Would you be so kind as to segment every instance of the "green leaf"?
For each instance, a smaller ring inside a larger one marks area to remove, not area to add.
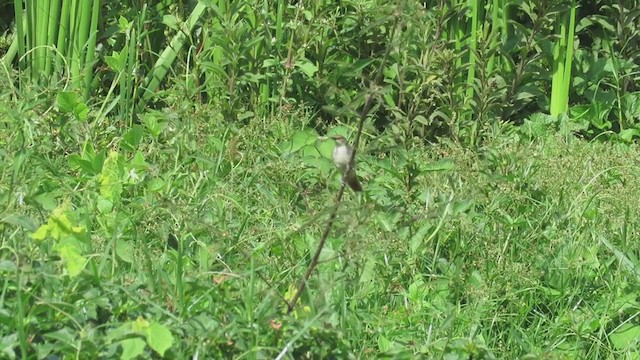
[[[308,78],[313,78],[313,77],[318,70],[317,66],[316,66],[308,60],[306,59],[300,59],[300,60],[296,62],[295,66],[301,70]]]
[[[435,163],[430,164],[426,164],[424,170],[429,172],[434,171],[449,171],[454,169],[455,165],[453,161],[448,159],[443,159],[441,160],[440,160]]]
[[[120,63],[120,55],[117,51],[113,51],[112,55],[105,56],[105,61],[109,68],[113,71],[117,73],[121,72],[124,66],[124,65]]]
[[[73,110],[73,114],[75,115],[77,119],[82,120],[86,120],[88,116],[89,110],[89,109],[86,104],[82,103],[77,103]]]
[[[382,353],[386,352],[390,350],[392,346],[392,342],[385,337],[384,335],[380,335],[378,338],[378,347],[380,352]]]
[[[376,219],[378,223],[382,226],[385,231],[390,232],[396,231],[397,226],[396,226],[399,219],[399,214],[390,212],[382,212],[376,214]]]
[[[127,31],[130,25],[130,22],[125,18],[121,16],[120,17],[118,21],[119,30],[122,32],[123,32]]]
[[[33,233],[31,234],[31,238],[33,238],[35,240],[44,240],[47,236],[49,232],[49,226],[47,225],[42,225]]]
[[[174,30],[179,30],[178,23],[178,19],[173,15],[164,15],[162,19],[162,23]]]
[[[157,138],[162,132],[165,128],[167,124],[160,116],[152,113],[146,113],[143,118],[143,122],[147,128],[154,138]]]
[[[133,263],[135,259],[133,255],[134,249],[130,242],[123,239],[118,239],[116,243],[116,253],[119,258],[124,261],[128,263]]]
[[[610,336],[611,342],[616,349],[621,350],[626,350],[632,348],[637,348],[637,346],[640,342],[640,326],[629,323],[626,323],[614,331]]]
[[[619,136],[622,140],[626,142],[630,142],[635,138],[640,136],[640,132],[639,130],[634,128],[629,128],[631,129],[626,129],[620,132]]]
[[[633,93],[627,93],[622,96],[622,107],[625,113],[628,118],[640,118],[640,92],[635,92]]]
[[[254,112],[249,111],[245,111],[239,114],[238,114],[237,118],[239,121],[243,121],[244,120],[252,117],[255,115]]]
[[[330,141],[329,140],[325,141],[320,141],[317,145],[316,143],[315,147],[322,157],[326,159],[332,159],[332,154],[334,147],[335,149],[335,145],[334,141]]]
[[[314,129],[307,129],[296,132],[288,142],[282,148],[283,153],[287,154],[290,153],[294,153],[298,151],[307,145],[314,144],[318,136]]]
[[[78,168],[88,175],[94,176],[98,173],[94,171],[93,164],[91,161],[84,159],[78,154],[72,154],[68,156],[68,162],[70,167],[74,168]]]
[[[73,92],[60,92],[57,96],[56,102],[59,110],[64,113],[72,113],[76,118],[80,120],[84,120],[88,117],[89,109],[81,100],[80,102],[78,95]]]
[[[465,200],[461,201],[457,201],[453,203],[453,207],[452,211],[453,215],[455,215],[466,212],[471,206],[472,206],[473,202],[472,200]]]
[[[107,214],[112,212],[113,208],[113,202],[101,196],[98,196],[96,207],[101,214]]]
[[[124,135],[123,140],[125,140],[121,143],[121,147],[126,150],[133,151],[138,147],[142,138],[143,134],[143,127],[140,125],[135,125]]]
[[[316,147],[314,146],[315,144],[311,145],[307,145],[300,149],[300,156],[305,157],[317,158],[321,158],[322,157],[320,153]]]
[[[14,262],[10,260],[0,260],[0,272],[13,272],[17,270],[17,266],[16,266],[15,262]]]
[[[303,163],[313,169],[317,169],[321,174],[327,174],[335,168],[333,162],[325,158],[319,157],[304,157],[300,159]]]
[[[125,360],[134,359],[143,354],[145,346],[146,346],[145,342],[141,339],[137,338],[131,338],[120,341],[120,346],[121,344],[123,350],[120,359]]]
[[[344,74],[346,76],[356,77],[360,77],[363,69],[373,63],[374,59],[360,59],[348,67]],[[385,71],[385,75],[392,75],[386,71],[388,70],[395,69],[393,74],[397,74],[397,65],[392,65],[391,68],[387,68]],[[388,76],[386,77],[393,78],[392,76]]]
[[[82,254],[81,244],[74,238],[70,236],[63,236],[53,249],[58,252],[58,253],[62,259],[69,276],[72,278],[80,274],[84,268],[88,260]]]
[[[102,171],[106,155],[104,150],[99,153],[93,157],[92,163],[93,169],[94,170],[96,174],[101,172]]]
[[[165,326],[159,323],[153,323],[150,324],[146,331],[148,345],[161,356],[164,356],[165,351],[170,348],[173,344],[174,339],[169,329]]]
[[[47,333],[44,334],[43,337],[50,340],[54,340],[60,343],[72,344],[76,341],[75,336],[76,332],[64,326],[62,329]]]
[[[424,223],[412,237],[410,242],[411,252],[415,253],[425,245],[424,243],[427,239],[426,238],[427,235],[431,230],[433,226],[430,222]]]
[[[31,234],[32,239],[43,240],[49,236],[58,241],[62,240],[62,238],[68,235],[76,236],[85,232],[84,227],[76,226],[71,219],[72,212],[69,210],[71,206],[67,200],[64,203],[52,211],[47,223],[40,226],[35,233]]]
[[[165,181],[161,178],[154,178],[149,181],[149,182],[147,186],[148,191],[152,192],[156,192],[160,191],[164,188],[165,184]]]
[[[29,231],[35,231],[38,227],[35,221],[31,218],[25,215],[21,215],[9,214],[0,220],[0,222],[12,225],[17,227],[21,227]]]
[[[279,65],[280,64],[279,60],[271,58],[269,59],[265,59],[262,66],[263,68],[267,68]]]
[[[66,113],[72,113],[79,102],[77,93],[72,92],[64,91],[57,94],[56,102],[58,107],[61,112]]]
[[[106,199],[114,203],[118,203],[123,189],[124,166],[122,157],[115,151],[111,151],[104,164],[100,177],[100,195]]]
[[[355,295],[356,299],[364,299],[372,294],[375,289],[375,286],[377,282],[378,274],[375,270],[376,266],[376,262],[374,256],[369,256],[362,269],[358,283],[358,289]]]
[[[48,211],[52,211],[57,207],[58,203],[57,196],[55,193],[51,192],[44,192],[46,193],[39,194],[34,197],[34,198],[44,209]]]

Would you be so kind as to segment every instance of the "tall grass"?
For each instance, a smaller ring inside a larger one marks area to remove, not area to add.
[[[26,73],[31,80],[43,83],[56,82],[67,76],[75,89],[82,89],[85,100],[89,98],[94,71],[94,60],[98,25],[101,2],[97,0],[86,1],[70,0],[47,0],[43,1],[27,0],[15,0],[14,5],[16,24],[16,35],[14,39],[18,50],[19,68]],[[6,57],[5,62],[12,62],[12,58]],[[21,77],[24,81],[28,77]]]

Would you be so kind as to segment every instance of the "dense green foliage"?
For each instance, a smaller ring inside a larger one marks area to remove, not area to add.
[[[38,1],[48,16],[34,8],[35,1],[0,2],[0,24],[3,54],[0,86],[0,359],[94,358],[296,358],[597,359],[640,358],[639,178],[640,96],[640,5],[637,1],[397,1],[156,1],[84,2],[76,2]],[[358,150],[358,171],[365,189],[361,195],[347,191],[340,204],[333,203],[340,183],[329,156],[333,145],[319,135],[341,134],[353,138],[359,119],[365,120]],[[322,237],[330,213],[337,206],[337,217],[304,293],[291,312],[286,310]],[[60,24],[58,34],[66,34],[61,5],[77,16],[72,22],[98,28],[70,41],[42,30]],[[362,114],[366,98],[374,99],[372,111]]]

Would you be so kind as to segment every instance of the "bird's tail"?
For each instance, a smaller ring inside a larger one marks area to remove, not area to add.
[[[353,191],[358,192],[362,191],[363,189],[361,183],[360,183],[356,174],[355,171],[350,171],[347,175],[346,180],[347,184],[351,187]]]

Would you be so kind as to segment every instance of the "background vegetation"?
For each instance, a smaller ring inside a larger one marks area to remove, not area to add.
[[[0,1],[0,65],[0,357],[12,359],[105,358],[256,358],[639,359],[639,195],[636,139],[640,136],[640,4],[636,1],[327,1],[101,1]],[[358,171],[365,189],[362,194],[346,193],[340,205],[333,202],[340,183],[329,158],[333,145],[317,136],[340,133],[353,139],[361,117],[364,121],[358,152]],[[287,309],[319,243],[327,218],[336,205],[338,215],[302,298]],[[362,111],[367,98],[373,99],[371,111]]]

